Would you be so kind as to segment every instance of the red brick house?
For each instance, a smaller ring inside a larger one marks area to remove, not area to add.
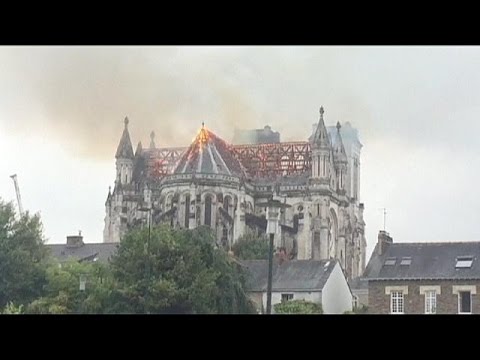
[[[376,246],[364,273],[364,278],[368,279],[368,303],[369,313],[384,314],[465,314],[480,313],[480,295],[476,292],[480,290],[480,242],[430,243],[393,243],[393,239],[385,231],[380,231]]]

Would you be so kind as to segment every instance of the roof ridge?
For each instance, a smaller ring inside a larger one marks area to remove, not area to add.
[[[390,246],[399,245],[435,245],[454,244],[473,244],[477,243],[480,244],[480,240],[478,241],[455,241],[435,242],[395,242],[390,245]]]

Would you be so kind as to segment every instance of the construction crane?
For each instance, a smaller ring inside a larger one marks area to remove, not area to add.
[[[18,205],[20,217],[21,216],[23,215],[23,208],[22,206],[20,192],[17,179],[17,175],[16,174],[9,176],[13,179],[15,188]]]

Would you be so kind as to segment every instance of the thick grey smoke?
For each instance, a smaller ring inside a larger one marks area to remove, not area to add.
[[[104,158],[111,157],[120,136],[125,115],[130,117],[133,142],[147,141],[150,131],[155,130],[159,146],[181,146],[190,142],[203,120],[211,130],[230,141],[235,127],[244,128],[262,127],[267,124],[281,132],[282,140],[306,140],[313,122],[317,121],[320,104],[325,106],[327,124],[349,121],[360,130],[363,140],[383,138],[402,138],[415,145],[465,147],[465,138],[473,141],[480,126],[473,111],[480,108],[478,87],[480,76],[476,69],[480,60],[479,48],[337,47],[5,47],[0,50],[0,109],[4,115],[0,121],[6,130],[32,133],[41,128],[51,141],[59,142],[77,155]],[[453,127],[459,120],[469,131]]]
[[[260,128],[267,124],[280,131],[284,140],[304,140],[309,134],[311,123],[317,121],[317,109],[322,104],[336,112],[336,119],[370,118],[367,106],[349,90],[336,90],[331,87],[341,73],[336,61],[338,54],[327,49],[278,48],[130,47],[20,47],[0,49],[0,87],[5,95],[0,101],[1,107],[10,117],[0,120],[8,131],[33,133],[40,128],[50,141],[58,142],[77,155],[90,157],[111,158],[120,136],[125,115],[130,117],[130,129],[135,146],[139,139],[148,144],[148,134],[154,129],[158,146],[182,146],[190,143],[203,120],[211,130],[230,141],[235,128]]]

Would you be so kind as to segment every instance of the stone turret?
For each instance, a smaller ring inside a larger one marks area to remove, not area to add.
[[[346,187],[348,161],[344,145],[342,139],[341,133],[340,132],[341,126],[338,121],[336,127],[337,129],[335,141],[333,145],[333,150],[334,162],[337,178],[337,186],[340,191],[345,191]]]
[[[314,179],[324,180],[328,185],[329,181],[328,180],[330,176],[330,162],[331,144],[330,139],[323,118],[324,110],[322,106],[320,109],[320,118],[317,127],[316,131],[311,139],[312,157],[312,167],[311,178]]]
[[[116,171],[117,175],[116,179],[116,183],[121,185],[130,183],[132,179],[133,166],[133,162],[134,156],[133,149],[128,129],[128,125],[129,121],[127,116],[124,121],[125,127],[117,149],[115,157],[116,157]]]

